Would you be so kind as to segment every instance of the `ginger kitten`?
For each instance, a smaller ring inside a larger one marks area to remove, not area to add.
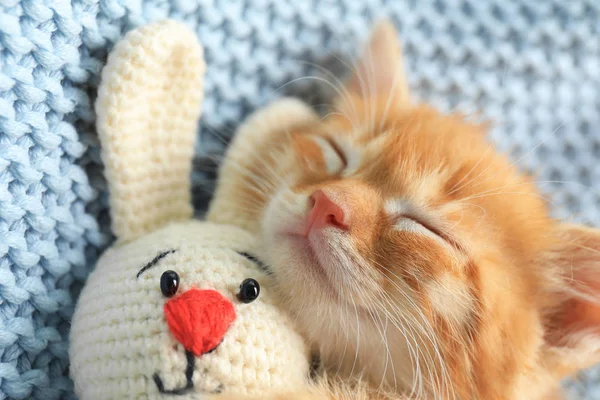
[[[220,180],[217,189],[242,205],[247,227],[261,233],[266,251],[260,256],[273,272],[285,304],[320,357],[330,376],[361,379],[372,387],[408,398],[431,399],[539,400],[553,394],[562,378],[600,361],[600,231],[551,219],[547,205],[532,182],[487,143],[484,129],[455,115],[446,116],[427,106],[412,104],[402,65],[396,30],[385,21],[375,28],[356,69],[340,91],[330,114],[321,119],[291,99],[256,114],[241,128],[228,153],[241,180]],[[244,140],[253,142],[253,149],[239,147]]]

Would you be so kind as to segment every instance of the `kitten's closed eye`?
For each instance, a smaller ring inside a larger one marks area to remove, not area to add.
[[[324,161],[327,173],[331,175],[342,172],[347,165],[347,160],[341,148],[330,138],[322,136],[314,136],[312,138],[319,147]]]
[[[386,211],[392,220],[393,222],[394,229],[401,231],[419,233],[429,235],[434,235],[446,241],[447,237],[437,224],[419,210],[403,201],[399,200],[391,200],[386,205]]]
[[[431,223],[425,219],[417,216],[407,214],[403,214],[394,217],[395,221],[394,227],[398,230],[417,233],[426,234],[432,234],[442,239],[445,239],[445,237],[440,230]]]
[[[318,134],[303,134],[297,135],[293,138],[292,147],[294,149],[295,155],[299,156],[302,163],[314,172],[324,173],[329,176],[341,175],[343,177],[353,175],[361,164],[362,158],[362,149],[356,148],[349,138],[339,137],[334,137],[326,133]]]

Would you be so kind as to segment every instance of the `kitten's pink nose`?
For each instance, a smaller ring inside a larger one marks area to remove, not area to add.
[[[312,205],[307,222],[306,231],[307,235],[312,229],[319,229],[330,226],[336,227],[344,230],[348,229],[348,222],[343,209],[329,198],[327,196],[322,190],[316,190],[310,197],[310,201]]]

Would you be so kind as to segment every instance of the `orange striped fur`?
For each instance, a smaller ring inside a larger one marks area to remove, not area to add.
[[[597,230],[565,224],[550,218],[547,205],[532,181],[487,142],[484,128],[455,115],[443,115],[430,107],[411,103],[401,64],[395,30],[385,22],[376,27],[364,56],[327,117],[293,129],[271,129],[248,157],[244,169],[248,178],[237,192],[248,212],[260,226],[267,250],[263,256],[271,267],[286,305],[321,358],[329,374],[345,379],[361,378],[371,389],[340,394],[341,387],[278,398],[376,399],[376,393],[394,393],[401,399],[540,400],[556,396],[559,380],[600,360],[600,309],[595,298],[600,288],[600,235]],[[344,205],[350,220],[348,231],[329,229],[313,241],[300,234],[311,205],[310,195],[320,189],[336,202]]]

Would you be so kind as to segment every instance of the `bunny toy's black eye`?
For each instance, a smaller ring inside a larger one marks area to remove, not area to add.
[[[168,298],[173,297],[176,293],[178,289],[179,285],[179,281],[180,279],[178,274],[175,271],[169,270],[163,273],[161,277],[160,284],[160,288],[163,295]]]
[[[244,280],[240,286],[240,290],[237,296],[240,301],[244,303],[250,303],[257,299],[260,293],[260,285],[255,279],[249,278]]]

